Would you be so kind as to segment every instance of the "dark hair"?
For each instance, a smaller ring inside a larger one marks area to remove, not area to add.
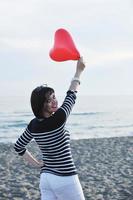
[[[40,86],[34,89],[32,92],[30,102],[31,100],[31,107],[34,114],[37,118],[41,118],[43,117],[42,114],[42,109],[45,102],[47,102],[48,98],[54,91],[54,89],[46,86],[41,85],[43,86]]]

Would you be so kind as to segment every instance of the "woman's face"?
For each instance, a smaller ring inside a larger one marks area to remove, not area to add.
[[[56,112],[56,111],[58,108],[58,102],[55,96],[55,93],[52,93],[52,94],[48,96],[47,100],[48,101],[44,103],[43,112],[44,116],[48,117],[51,116],[52,113]]]

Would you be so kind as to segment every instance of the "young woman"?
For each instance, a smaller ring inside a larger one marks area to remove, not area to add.
[[[34,89],[31,95],[31,106],[35,117],[28,125],[26,129],[23,134],[19,137],[14,146],[17,153],[25,158],[31,165],[37,166],[41,168],[40,182],[41,200],[85,200],[83,193],[78,177],[76,168],[72,157],[70,145],[70,135],[65,126],[67,119],[71,111],[76,99],[76,93],[78,89],[80,82],[80,76],[85,67],[85,65],[82,58],[80,58],[77,63],[76,70],[74,77],[72,80],[64,101],[61,107],[58,108],[58,103],[53,89],[49,87],[43,86],[38,87]],[[26,150],[26,145],[34,138],[42,153],[43,159],[44,160],[40,161],[35,158]]]

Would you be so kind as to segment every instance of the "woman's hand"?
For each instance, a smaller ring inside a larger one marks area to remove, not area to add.
[[[85,66],[85,64],[83,60],[83,57],[82,57],[78,60],[77,65],[77,70],[78,72],[82,72],[84,70]]]
[[[78,87],[80,83],[80,76],[83,71],[85,67],[85,64],[83,60],[83,57],[81,57],[78,61],[76,67],[76,71],[74,76],[72,80],[70,85],[69,90],[73,91],[77,91]]]
[[[73,77],[77,77],[80,78],[80,76],[83,71],[85,67],[85,64],[83,60],[83,57],[81,57],[78,61],[77,63],[75,76]]]
[[[32,166],[36,167],[40,167],[44,166],[44,164],[43,160],[39,160],[37,159],[33,156],[31,154],[27,149],[23,156],[24,159]]]
[[[44,166],[44,164],[43,160],[39,160],[37,165],[39,166],[37,167],[41,167],[40,168]]]

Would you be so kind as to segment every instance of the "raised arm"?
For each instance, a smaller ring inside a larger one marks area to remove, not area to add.
[[[59,125],[63,124],[66,120],[66,119],[69,115],[71,111],[73,106],[75,103],[76,95],[75,93],[78,89],[79,84],[80,86],[80,78],[81,74],[83,71],[85,67],[85,65],[83,61],[83,58],[80,58],[77,63],[76,67],[76,71],[72,80],[69,87],[67,94],[63,103],[61,107],[55,112],[54,117],[54,121],[56,117],[56,125]],[[58,123],[59,121],[59,124]]]
[[[80,85],[80,78],[81,74],[83,71],[85,67],[85,65],[82,57],[78,60],[77,64],[76,71],[74,76],[72,80],[70,85],[69,90],[74,91],[74,92],[78,90],[78,86]]]

